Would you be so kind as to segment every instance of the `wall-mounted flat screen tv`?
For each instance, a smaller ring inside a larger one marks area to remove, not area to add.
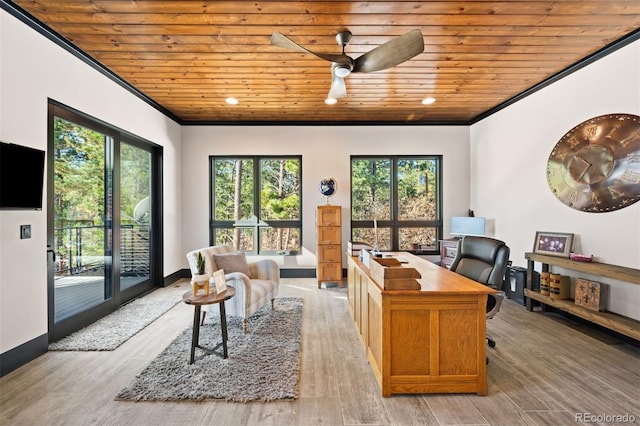
[[[42,209],[43,197],[43,184],[45,164],[45,151],[9,143],[0,142],[0,209],[11,209],[38,210]]]
[[[464,236],[468,235],[477,236],[485,236],[485,217],[451,217],[450,230],[451,235],[456,236]]]

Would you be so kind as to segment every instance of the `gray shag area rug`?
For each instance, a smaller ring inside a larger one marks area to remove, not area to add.
[[[242,317],[227,317],[228,340],[228,358],[224,359],[197,347],[194,365],[188,365],[192,335],[191,326],[184,331],[125,388],[114,399],[141,401],[157,400],[161,401],[221,399],[236,402],[261,401],[265,402],[284,399],[296,399],[298,395],[303,298],[276,297],[273,311],[269,302],[249,319],[250,332],[244,335]],[[200,330],[200,346],[213,349],[221,340],[221,332],[218,315],[207,315],[207,320]]]
[[[148,295],[134,300],[112,313],[90,325],[56,342],[52,342],[47,349],[51,351],[109,351],[114,350],[147,326],[182,300],[181,295],[187,287],[174,286],[176,288],[159,289]]]

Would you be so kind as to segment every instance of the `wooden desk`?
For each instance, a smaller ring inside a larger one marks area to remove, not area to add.
[[[207,295],[202,295],[194,296],[192,290],[183,294],[182,298],[183,302],[190,305],[194,305],[194,316],[192,342],[190,353],[190,364],[194,364],[195,354],[195,348],[199,347],[203,349],[208,349],[199,346],[199,334],[200,328],[201,306],[219,303],[220,307],[220,318],[221,324],[222,342],[209,351],[214,353],[217,348],[222,346],[223,350],[222,356],[226,359],[228,357],[227,344],[227,331],[225,306],[224,302],[234,296],[236,293],[235,287],[228,287],[225,291],[219,294],[214,291]]]
[[[393,394],[447,393],[468,393],[487,394],[486,364],[486,307],[487,295],[496,292],[490,288],[406,252],[388,254],[399,255],[409,261],[407,265],[417,269],[422,274],[420,290],[385,290],[372,279],[366,266],[355,257],[348,256],[348,301],[350,310],[373,372],[385,398]]]

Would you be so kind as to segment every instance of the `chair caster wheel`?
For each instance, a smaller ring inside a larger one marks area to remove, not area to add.
[[[494,347],[496,346],[496,342],[492,340],[489,340],[488,343],[489,347],[493,348]]]

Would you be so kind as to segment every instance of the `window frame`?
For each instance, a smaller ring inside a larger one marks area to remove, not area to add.
[[[436,241],[431,250],[403,250],[411,253],[423,255],[439,255],[438,241],[442,239],[443,231],[443,211],[442,200],[443,184],[442,177],[443,159],[442,155],[350,155],[350,183],[351,187],[350,196],[351,205],[353,205],[353,160],[389,160],[391,165],[390,178],[390,210],[391,218],[388,220],[376,219],[377,227],[390,229],[391,251],[399,251],[399,235],[400,229],[413,227],[436,228]],[[436,193],[436,219],[430,220],[398,220],[399,211],[398,182],[398,163],[402,160],[436,160],[436,184],[434,189]],[[351,239],[355,229],[374,229],[374,220],[353,220],[353,209],[350,209],[350,227]]]
[[[280,220],[268,219],[269,228],[297,228],[300,236],[300,250],[261,250],[261,235],[259,226],[255,227],[253,235],[253,250],[243,252],[249,255],[257,256],[266,255],[281,255],[292,256],[300,254],[303,246],[303,222],[302,213],[303,209],[302,190],[303,185],[302,180],[302,155],[210,155],[209,161],[209,245],[215,245],[214,233],[216,229],[226,229],[233,228],[234,220],[214,220],[215,204],[215,160],[253,160],[253,209],[258,222],[262,221],[261,196],[261,187],[262,181],[261,164],[262,160],[297,160],[299,164],[299,196],[300,202],[298,220]]]

